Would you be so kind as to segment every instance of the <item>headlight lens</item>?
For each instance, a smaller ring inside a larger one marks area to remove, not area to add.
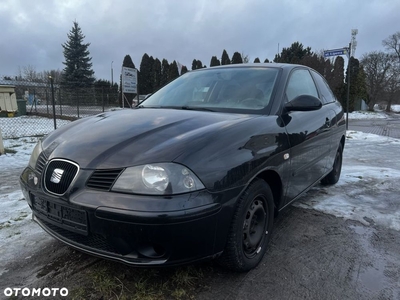
[[[159,166],[149,165],[145,165],[142,170],[142,179],[145,186],[151,189],[155,188],[156,190],[161,191],[165,191],[169,183],[169,179],[167,173],[164,168],[163,168]]]
[[[35,169],[37,160],[43,149],[42,148],[42,144],[40,140],[36,145],[32,153],[30,158],[29,165],[32,169]]]
[[[184,166],[173,163],[159,163],[157,164],[149,164],[142,166],[137,166],[128,168],[119,176],[112,189],[114,191],[139,194],[162,195],[166,195],[179,194],[204,189],[204,186],[194,173]]]

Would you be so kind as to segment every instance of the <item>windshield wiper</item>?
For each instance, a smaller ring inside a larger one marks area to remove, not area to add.
[[[210,111],[212,112],[215,111],[209,108],[202,107],[196,106],[183,106],[181,107],[180,108],[180,109],[187,110],[193,110],[206,111]]]
[[[173,109],[190,110],[206,111],[210,111],[212,112],[215,111],[209,108],[202,107],[196,106],[146,106],[140,105],[135,108],[154,108],[169,109]]]

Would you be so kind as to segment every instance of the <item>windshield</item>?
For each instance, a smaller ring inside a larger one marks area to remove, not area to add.
[[[224,111],[224,109],[253,110],[261,110],[268,106],[270,102],[272,92],[279,72],[277,68],[245,67],[247,68],[211,68],[193,72],[189,72],[183,75],[158,91],[143,102],[140,107],[170,107],[174,108]]]

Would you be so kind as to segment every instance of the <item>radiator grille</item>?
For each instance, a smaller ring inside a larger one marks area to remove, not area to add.
[[[123,169],[114,169],[110,170],[97,170],[93,172],[86,185],[90,188],[102,190],[109,191]]]
[[[61,195],[65,193],[76,176],[79,170],[78,164],[64,160],[58,159],[54,159],[48,164],[45,173],[44,181],[46,190],[52,194]]]
[[[42,174],[44,167],[45,166],[47,161],[47,157],[45,155],[43,151],[39,156],[36,163],[36,168],[35,166],[36,171],[40,174]]]

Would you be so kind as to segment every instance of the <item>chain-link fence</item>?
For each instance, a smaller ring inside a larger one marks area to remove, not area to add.
[[[12,80],[0,80],[0,126],[3,138],[15,138],[27,136],[44,135],[63,125],[76,119],[100,113],[120,106],[118,91],[116,87],[112,88],[107,86],[97,86],[83,87],[78,83],[72,85],[66,86],[48,83],[41,83]],[[13,87],[14,95],[9,89]]]

